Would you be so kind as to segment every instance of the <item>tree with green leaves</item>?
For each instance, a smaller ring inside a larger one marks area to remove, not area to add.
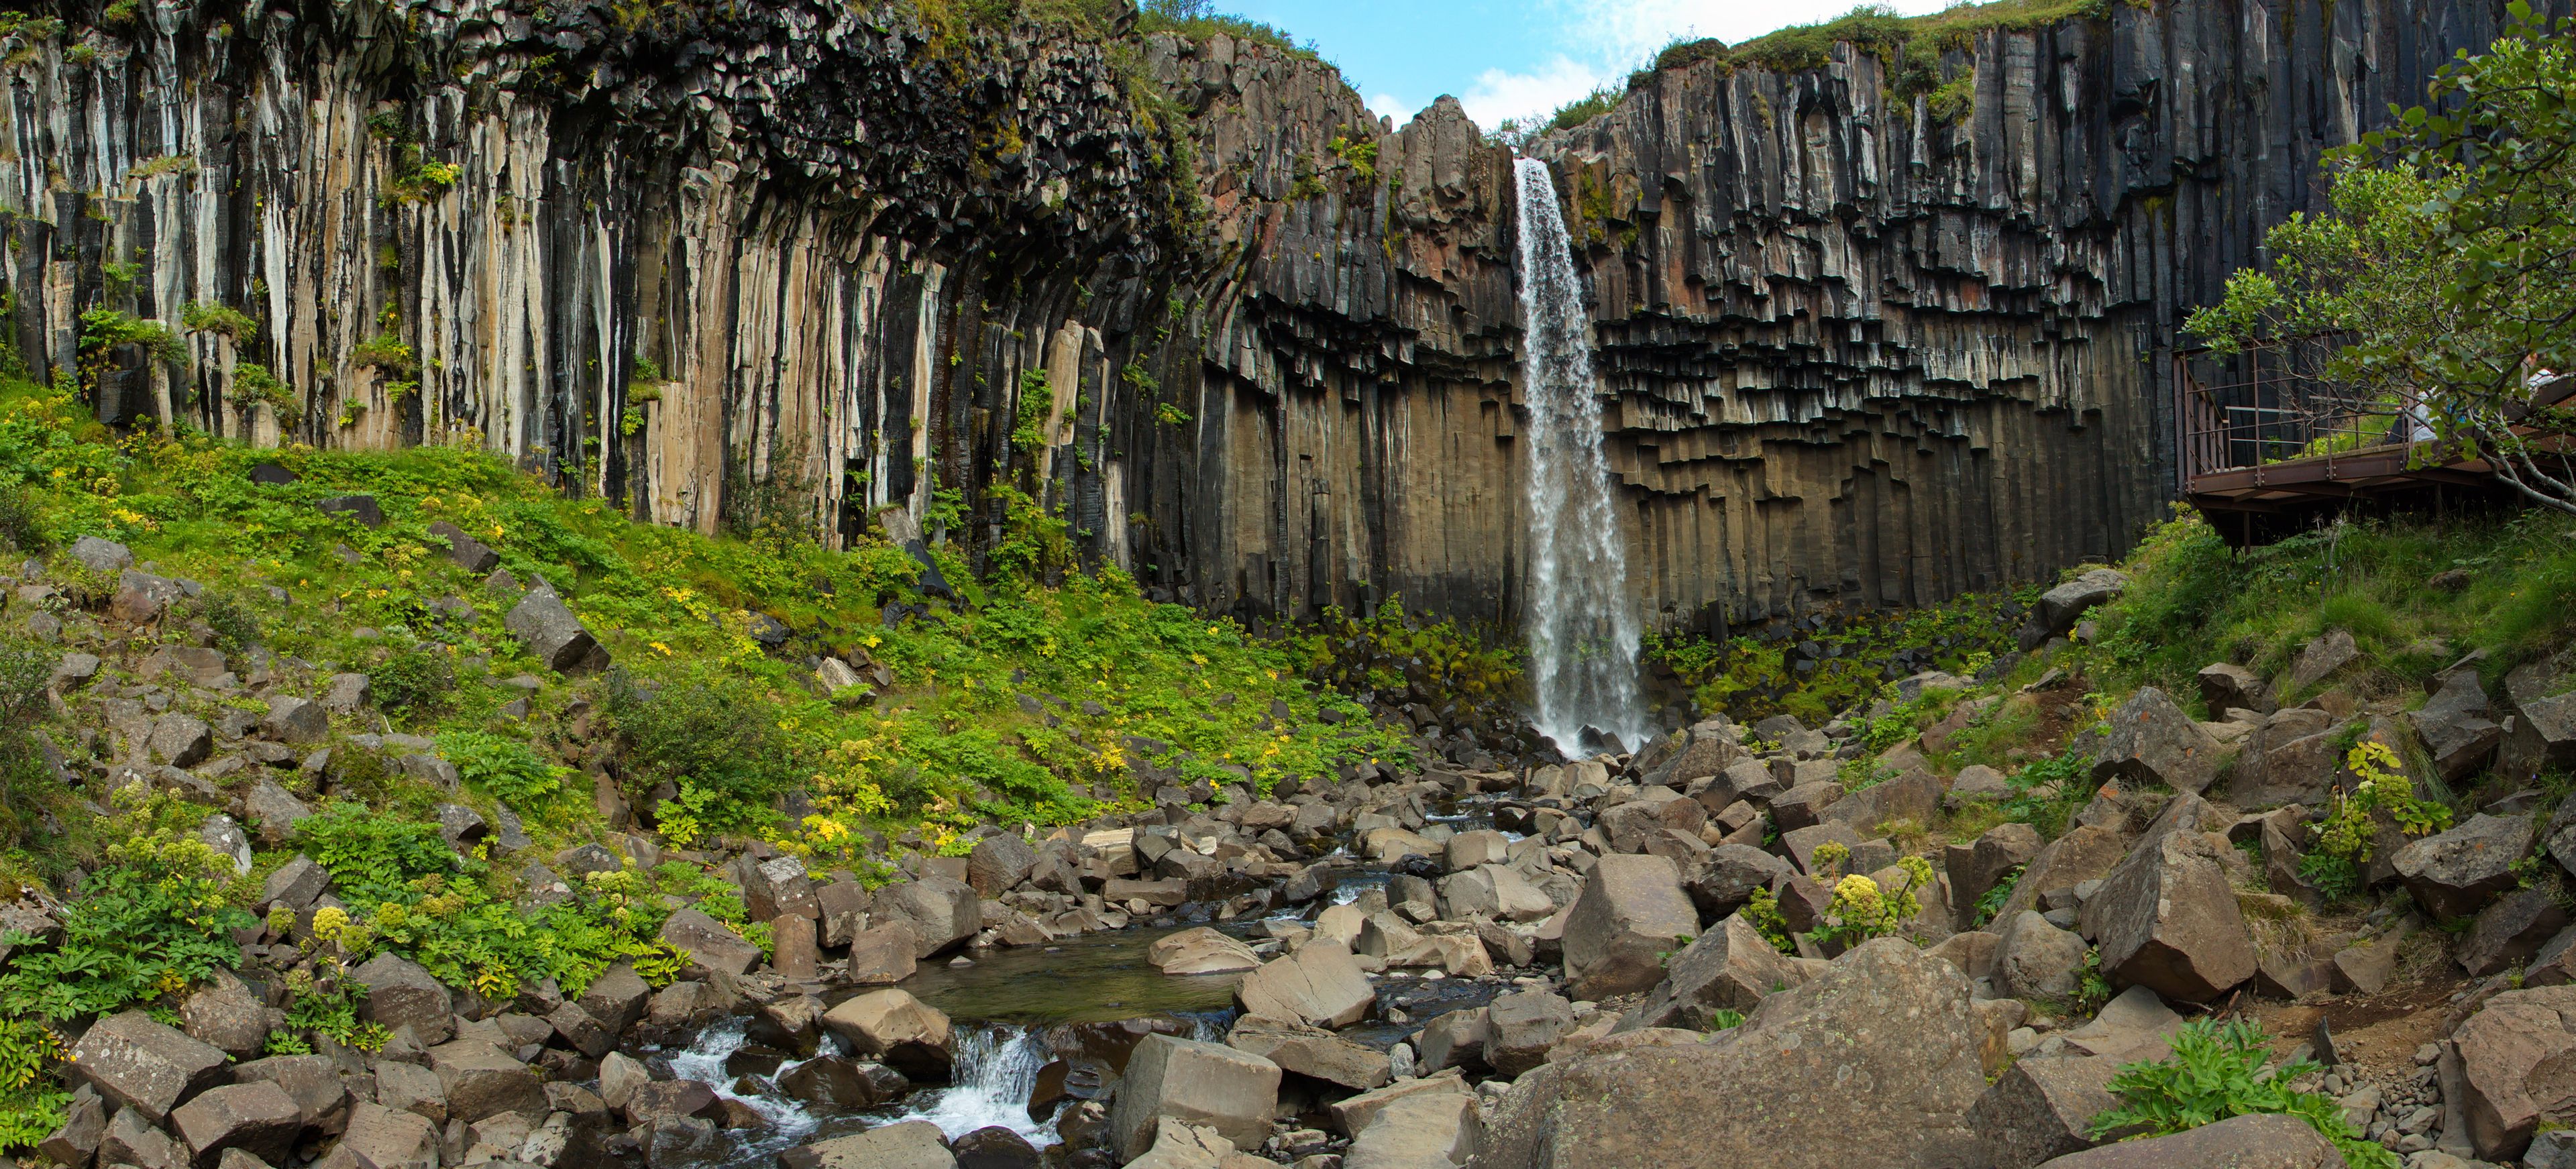
[[[2576,372],[2576,19],[2548,20],[2517,0],[2508,30],[2482,55],[2462,54],[2429,84],[2427,105],[2397,112],[2397,123],[2333,155],[2327,212],[2294,215],[2267,235],[2270,269],[2236,272],[2222,303],[2193,313],[2184,326],[2224,355],[2261,339],[2333,334],[2348,337],[2327,362],[2324,375],[2378,398],[2409,430],[2430,429],[2446,457],[2485,459],[2501,480],[2535,503],[2576,515],[2576,410],[2533,404],[2542,372]]]

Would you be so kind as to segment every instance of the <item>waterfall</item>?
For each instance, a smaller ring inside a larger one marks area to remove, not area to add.
[[[1028,1109],[1039,1072],[1053,1057],[1042,1037],[1034,1030],[987,1028],[960,1032],[956,1046],[952,1086],[924,1094],[898,1120],[930,1120],[952,1139],[987,1126],[1009,1127],[1040,1148],[1059,1142],[1052,1122],[1032,1119]]]
[[[1639,746],[1645,728],[1638,679],[1639,622],[1627,592],[1624,542],[1617,522],[1602,441],[1602,420],[1596,396],[1588,325],[1550,170],[1544,162],[1524,158],[1515,162],[1520,223],[1518,257],[1525,333],[1526,497],[1530,520],[1526,630],[1535,703],[1534,725],[1571,758],[1598,747],[1584,742],[1586,727],[1617,736],[1628,750]]]

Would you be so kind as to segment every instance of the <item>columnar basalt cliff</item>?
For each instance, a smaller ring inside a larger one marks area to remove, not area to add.
[[[1233,41],[945,27],[898,3],[514,4],[489,0],[277,5],[130,0],[7,19],[1,192],[14,346],[31,371],[93,386],[104,419],[167,418],[261,442],[353,447],[483,440],[562,483],[677,525],[808,507],[834,537],[958,518],[960,536],[989,548],[1040,507],[1061,508],[1074,548],[1191,603],[1262,619],[1387,598],[1466,616],[1513,617],[1521,567],[1511,160],[1445,99],[1398,130],[1373,117],[1330,67]],[[2175,322],[2253,255],[2263,227],[2316,201],[2319,157],[2414,97],[2439,62],[2494,35],[2494,5],[2181,1],[2033,31],[1981,33],[1943,63],[1974,86],[1966,111],[1900,95],[1878,58],[1845,45],[1821,68],[1785,73],[1707,63],[1658,73],[1607,116],[1533,146],[1555,169],[1593,297],[1612,445],[1641,603],[1658,624],[1753,620],[1820,604],[1914,604],[2120,551],[2172,492],[2165,368]],[[184,352],[94,342],[117,323],[92,311],[167,322]]]

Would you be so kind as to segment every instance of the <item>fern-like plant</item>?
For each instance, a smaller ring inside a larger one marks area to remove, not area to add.
[[[2333,1100],[2319,1093],[2295,1091],[2291,1083],[2321,1069],[2305,1058],[2266,1072],[2270,1038],[2259,1024],[2242,1019],[2222,1024],[2203,1018],[2187,1024],[2173,1039],[2173,1056],[2163,1061],[2125,1064],[2107,1087],[2123,1103],[2095,1117],[2091,1127],[2096,1138],[2131,1129],[2136,1137],[2174,1134],[2240,1115],[2285,1114],[2302,1118],[2335,1145],[2351,1169],[2400,1169],[2396,1155],[2356,1131]]]

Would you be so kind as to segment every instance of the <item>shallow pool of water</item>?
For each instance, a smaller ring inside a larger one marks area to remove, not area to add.
[[[1157,1015],[1194,1016],[1229,1011],[1241,974],[1177,976],[1163,974],[1146,960],[1151,943],[1177,929],[1134,929],[1069,938],[1048,946],[989,950],[977,955],[969,966],[931,965],[901,984],[901,988],[957,1020],[1038,1026],[1073,1023],[1104,1023]],[[1239,934],[1249,929],[1249,922],[1218,927]]]

